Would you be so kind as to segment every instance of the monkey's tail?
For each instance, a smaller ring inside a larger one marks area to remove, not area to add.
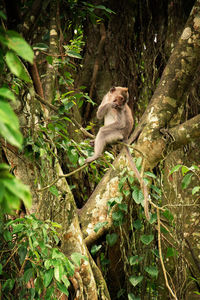
[[[147,187],[135,164],[132,157],[128,146],[125,146],[126,151],[129,162],[132,169],[135,174],[135,175],[139,182],[142,190],[143,191],[144,199],[144,208],[145,216],[148,221],[150,220],[149,209],[149,195]]]

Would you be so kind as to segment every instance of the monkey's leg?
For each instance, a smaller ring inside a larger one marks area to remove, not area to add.
[[[85,162],[87,163],[91,162],[99,157],[102,153],[106,145],[107,144],[123,139],[123,136],[121,132],[120,131],[113,128],[115,126],[109,125],[111,126],[105,126],[101,128],[100,129],[96,137],[95,142],[94,150],[94,154],[93,156],[86,159]]]

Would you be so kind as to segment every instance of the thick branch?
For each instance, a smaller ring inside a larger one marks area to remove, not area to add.
[[[184,145],[198,138],[200,138],[200,115],[198,115],[193,118],[179,125],[174,127],[169,130],[169,134],[172,136],[173,140],[173,149],[176,149],[183,145]]]

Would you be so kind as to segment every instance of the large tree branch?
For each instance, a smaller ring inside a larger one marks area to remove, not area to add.
[[[181,124],[174,127],[169,130],[169,133],[173,140],[173,148],[174,150],[186,144],[191,142],[193,140],[200,138],[200,115],[198,115],[193,118]]]

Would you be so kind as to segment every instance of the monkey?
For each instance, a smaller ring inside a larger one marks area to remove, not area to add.
[[[94,155],[86,159],[84,163],[89,163],[95,160],[100,157],[106,145],[119,141],[128,142],[128,138],[132,130],[133,126],[133,118],[131,110],[128,105],[129,97],[128,88],[124,87],[116,86],[118,87],[112,87],[104,97],[97,111],[97,119],[104,119],[104,126],[100,128],[94,141]],[[128,146],[125,146],[126,153],[130,163],[130,165],[135,174],[135,175],[138,180],[143,191],[144,197],[144,207],[145,215],[148,221],[150,218],[148,208],[148,193],[147,188],[133,160]]]
[[[100,128],[98,133],[94,142],[94,156],[87,158],[85,162],[89,163],[101,156],[102,153],[106,145],[116,142],[120,140],[126,142],[131,131],[133,127],[133,117],[130,109],[127,103],[128,103],[129,97],[128,88],[122,87],[112,87],[108,93],[104,96],[102,102],[99,107],[97,111],[97,119],[104,119],[104,126]]]

